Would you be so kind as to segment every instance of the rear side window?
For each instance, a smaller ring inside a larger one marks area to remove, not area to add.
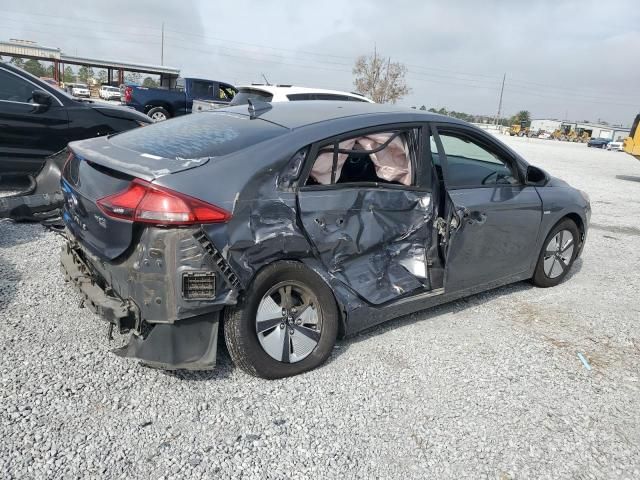
[[[125,148],[145,154],[165,158],[188,159],[223,156],[275,137],[287,132],[286,128],[258,119],[251,120],[248,116],[233,114],[225,112],[205,112],[185,116],[125,132],[112,137],[111,142],[116,146]]]
[[[360,184],[392,184],[408,186],[414,185],[414,173],[419,147],[419,129],[415,128],[407,130],[396,130],[362,134],[325,145],[320,148],[306,183],[306,185],[330,185],[345,184],[350,186]]]
[[[286,96],[289,101],[301,101],[312,100],[316,99],[314,94],[290,94]]]
[[[267,92],[261,90],[255,89],[241,89],[233,98],[229,105],[244,105],[248,103],[248,100],[257,100],[265,102],[271,102],[273,95]]]
[[[208,82],[199,80],[192,80],[192,91],[191,93],[193,97],[214,97],[214,85],[212,82]]]

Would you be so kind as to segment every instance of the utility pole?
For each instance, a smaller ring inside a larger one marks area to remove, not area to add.
[[[497,125],[500,117],[502,105],[503,95],[506,77],[506,73],[504,73],[503,78],[500,94],[499,101],[499,103],[496,118],[494,124]]]
[[[162,22],[161,37],[161,65],[165,64],[164,63],[164,22]]]

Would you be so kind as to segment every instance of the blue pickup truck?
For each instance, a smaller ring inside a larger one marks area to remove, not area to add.
[[[146,114],[154,121],[160,121],[185,114],[190,113],[194,99],[205,100],[226,105],[231,101],[237,92],[236,88],[229,84],[217,81],[193,78],[178,78],[174,89],[152,88],[142,86],[126,85],[122,87],[121,102],[126,105]]]

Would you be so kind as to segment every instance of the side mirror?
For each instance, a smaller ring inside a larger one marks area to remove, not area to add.
[[[545,171],[535,166],[529,165],[526,172],[526,184],[530,185],[541,186],[545,184],[548,180],[548,177]]]
[[[43,90],[34,90],[32,93],[32,100],[34,104],[39,105],[42,109],[42,107],[47,108],[52,104],[52,98],[51,94]]]

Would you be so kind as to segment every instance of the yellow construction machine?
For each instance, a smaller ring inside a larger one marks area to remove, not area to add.
[[[520,123],[522,124],[513,124],[510,126],[509,133],[510,136],[528,136],[529,132],[529,127],[527,127],[525,122]]]
[[[630,132],[630,136],[625,139],[623,145],[624,151],[629,154],[640,160],[640,114],[638,114],[634,121]]]

